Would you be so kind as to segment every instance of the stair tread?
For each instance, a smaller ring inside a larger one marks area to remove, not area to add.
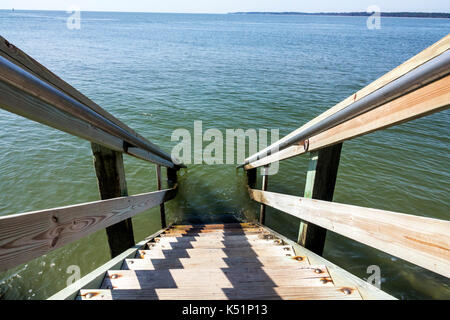
[[[353,288],[346,288],[349,294],[343,293],[343,288],[329,287],[324,286],[322,287],[285,286],[281,287],[265,286],[244,286],[237,288],[212,288],[208,286],[197,286],[194,288],[184,288],[148,289],[113,290],[97,289],[84,289],[80,291],[79,299],[86,300],[111,300],[115,299],[120,300],[162,300],[167,299],[172,300],[176,299],[191,300],[223,300],[227,299],[234,300],[243,299],[250,300],[254,299],[259,300],[278,300],[282,299],[291,300],[360,300],[361,296],[357,290]]]
[[[138,250],[135,257],[148,258],[165,258],[169,259],[178,258],[191,258],[203,256],[212,257],[246,257],[269,256],[295,256],[294,252],[290,246],[273,246],[271,247],[252,247],[230,248],[198,248],[174,249],[164,250],[160,248],[156,248],[149,250]]]
[[[122,269],[143,270],[151,270],[179,268],[185,268],[206,269],[212,267],[220,268],[244,266],[252,265],[253,266],[282,267],[287,266],[310,265],[307,257],[303,256],[299,257],[271,256],[263,257],[231,257],[222,258],[202,257],[190,258],[168,259],[125,259]]]
[[[306,267],[301,267],[293,268],[288,271],[281,269],[260,267],[256,268],[245,268],[204,269],[200,271],[193,269],[148,270],[111,270],[107,272],[101,288],[106,289],[117,289],[168,288],[195,287],[201,285],[208,285],[212,287],[231,288],[235,288],[242,284],[255,286],[268,285],[276,286],[291,285],[318,286],[333,286],[333,283],[325,267],[321,266],[314,268],[310,266]],[[318,274],[313,271],[321,267],[322,273]]]

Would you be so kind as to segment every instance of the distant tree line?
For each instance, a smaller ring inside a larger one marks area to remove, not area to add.
[[[318,16],[316,15],[337,16],[370,16],[374,13],[360,12],[320,12],[316,13],[298,12],[233,12],[232,14],[258,14],[281,15],[311,15]],[[450,18],[450,13],[430,12],[381,12],[379,15],[387,17],[408,17],[431,18]]]

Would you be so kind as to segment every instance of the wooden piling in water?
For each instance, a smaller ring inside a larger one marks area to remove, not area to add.
[[[268,186],[268,170],[269,166],[265,166],[261,169],[262,179],[262,191],[266,191]],[[266,208],[265,204],[261,204],[260,209],[260,213],[259,220],[260,224],[264,225],[265,223],[265,214]]]
[[[122,153],[114,151],[92,142],[91,146],[94,157],[94,162],[100,195],[102,200],[126,196],[128,195]],[[111,256],[113,258],[120,254],[135,244],[131,217],[125,220],[106,228],[107,235]]]
[[[332,201],[334,192],[342,146],[342,142],[335,145],[322,149],[317,152],[311,153],[311,157],[309,165],[305,187],[304,197],[309,198],[328,201]],[[326,229],[304,221],[301,221],[299,230],[298,243],[317,254],[322,255],[325,243],[326,235]]]
[[[158,190],[162,190],[162,180],[161,167],[160,165],[156,165],[156,169],[157,185]],[[162,228],[166,228],[166,223],[165,208],[164,203],[161,203],[160,206],[160,214],[161,226]]]

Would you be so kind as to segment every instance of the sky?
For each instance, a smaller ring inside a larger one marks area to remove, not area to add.
[[[137,12],[168,12],[191,13],[224,13],[242,11],[287,11],[320,12],[366,11],[369,6],[376,5],[383,11],[390,12],[396,11],[445,12],[450,12],[450,0],[351,0],[317,0],[313,1],[295,0],[130,0],[126,1],[122,0],[0,0],[0,9],[17,9],[40,10],[67,10],[72,7],[76,7],[83,11],[114,11]]]

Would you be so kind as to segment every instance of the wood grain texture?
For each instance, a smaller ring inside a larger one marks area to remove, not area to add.
[[[323,258],[319,257],[324,264],[310,265],[308,256],[315,254],[302,247],[304,255],[294,256],[279,255],[279,249],[288,248],[291,253],[294,246],[300,246],[260,225],[260,236],[241,236],[232,235],[230,240],[224,230],[244,225],[217,225],[175,226],[169,230],[184,230],[204,228],[210,230],[208,234],[217,233],[224,237],[213,238],[189,237],[190,241],[185,237],[157,237],[147,243],[151,250],[138,249],[135,259],[125,258],[121,270],[111,268],[107,273],[101,286],[91,289],[84,287],[77,299],[83,300],[110,299],[141,299],[145,300],[162,299],[303,299],[311,300],[324,299],[361,299],[359,292],[359,285],[372,286],[359,279],[355,281],[337,277],[340,284],[336,284],[328,269],[332,267],[334,274],[345,271],[334,266]],[[206,244],[209,240],[213,245],[241,241],[243,247],[218,249],[184,248],[189,244]],[[166,249],[151,247],[151,245],[159,246],[182,244],[183,248],[172,247]],[[247,241],[265,243],[260,247],[247,246]],[[391,296],[385,294],[377,296],[383,298]],[[255,227],[253,223],[245,226]]]
[[[443,38],[418,54],[374,81],[362,89],[353,94],[299,128],[295,130],[277,142],[278,143],[286,140],[317,123],[343,109],[353,103],[368,95],[386,85],[399,78],[450,49],[450,35],[448,35]],[[288,147],[291,149],[291,153],[295,151],[299,152],[302,148],[297,148],[293,147]],[[260,151],[262,153],[270,149],[272,145]],[[258,161],[257,166],[260,166],[271,162],[262,163]],[[246,169],[254,168],[251,166],[246,166]]]
[[[271,256],[294,256],[294,252],[290,246],[272,246],[268,247],[253,247],[227,248],[221,249],[199,248],[177,249],[164,250],[156,248],[149,250],[139,250],[136,256],[137,258],[152,259],[157,259],[168,258],[172,259],[179,258],[188,258],[207,257],[216,258],[239,257],[248,257]]]
[[[175,193],[174,188],[161,191],[153,192],[143,194],[93,202],[45,210],[0,217],[0,271],[3,271],[33,259],[97,231],[122,221],[171,199]]]
[[[285,286],[281,287],[265,286],[241,286],[238,288],[222,288],[200,287],[191,288],[163,289],[116,290],[98,289],[90,290],[86,289],[82,289],[77,299],[84,300],[362,300],[357,289],[353,288],[348,288],[351,294],[344,294],[343,287],[338,288],[329,286],[317,287]]]
[[[338,144],[320,150],[316,153],[312,153],[306,179],[304,194],[304,198],[310,198],[328,201],[332,201],[336,182],[340,159],[342,144]],[[301,221],[299,229],[298,242],[304,247],[321,256],[325,245],[326,235],[326,230],[309,222]]]
[[[99,288],[102,283],[107,271],[111,269],[115,269],[119,268],[123,264],[123,260],[134,256],[136,251],[144,247],[148,241],[150,241],[164,231],[163,229],[149,236],[144,240],[136,244],[136,245],[117,256],[83,277],[79,280],[60,291],[48,298],[48,300],[72,300],[76,299],[79,293],[80,289],[87,288]]]
[[[243,266],[238,268],[206,269],[199,270],[191,269],[147,270],[109,270],[101,287],[103,289],[144,289],[167,288],[177,288],[190,287],[195,290],[195,288],[204,286],[222,288],[236,288],[242,285],[263,286],[298,286],[313,287],[333,286],[333,283],[326,270],[323,266],[304,266],[292,267],[288,270],[284,269],[261,267],[247,267]],[[319,274],[315,273],[318,268],[323,272]]]
[[[309,140],[309,147],[306,151],[303,146],[295,145],[289,147],[267,157],[251,163],[245,166],[246,170],[262,166],[274,162],[290,158],[304,153],[313,151],[354,138],[409,121],[446,109],[450,104],[450,75],[428,85],[372,110],[312,137]]]
[[[100,196],[102,200],[128,196],[122,153],[114,151],[92,142],[91,147],[94,158],[94,166],[96,174]],[[132,218],[128,218],[106,228],[106,231],[110,252],[112,258],[120,254],[135,244],[132,222]]]
[[[190,258],[168,259],[126,259],[122,267],[123,270],[144,270],[177,269],[193,269],[228,268],[234,268],[251,266],[252,267],[267,267],[283,269],[283,268],[310,265],[306,256],[302,256],[300,261],[297,257],[274,256],[276,257],[266,256],[262,257],[228,257],[224,258],[198,257],[194,259]]]
[[[450,278],[450,221],[441,220],[405,214],[355,206],[304,198],[257,190],[251,190],[252,199],[312,223],[400,258]]]
[[[325,265],[336,287],[355,287],[363,300],[396,300],[394,297],[360,278],[343,269],[331,262],[301,246],[297,243],[289,239],[266,226],[262,226],[266,232],[269,232],[292,246],[295,252],[299,256],[306,256],[310,264]]]

